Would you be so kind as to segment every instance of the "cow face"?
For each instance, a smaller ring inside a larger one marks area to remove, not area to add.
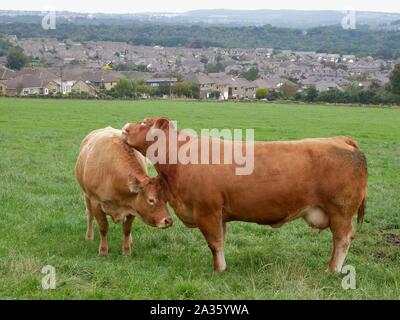
[[[130,192],[136,194],[133,205],[139,215],[146,224],[156,227],[163,228],[170,227],[173,223],[172,219],[166,207],[166,198],[163,189],[161,179],[157,177],[147,177],[141,180],[131,175],[128,178],[128,184]]]
[[[122,138],[125,143],[132,147],[136,149],[144,155],[146,154],[146,150],[153,141],[147,141],[146,137],[151,129],[160,129],[166,131],[168,130],[170,123],[169,119],[165,118],[158,118],[160,119],[152,118],[147,118],[141,122],[133,123],[129,123],[125,125],[122,129]]]

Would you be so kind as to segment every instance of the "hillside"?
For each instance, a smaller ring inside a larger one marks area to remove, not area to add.
[[[123,25],[135,23],[166,24],[179,24],[190,25],[195,24],[216,25],[239,26],[258,26],[268,24],[276,27],[295,28],[304,30],[315,27],[324,26],[335,25],[340,23],[345,14],[340,11],[317,11],[295,10],[233,10],[221,9],[219,10],[198,10],[181,13],[166,13],[160,12],[128,14],[113,14],[97,13],[89,14],[69,12],[57,12],[57,17],[59,22],[63,23],[67,22],[76,24],[93,25],[105,24],[112,25]],[[357,23],[360,25],[368,25],[373,28],[389,24],[393,21],[400,19],[400,13],[371,12],[357,11]],[[0,11],[0,23],[11,23],[15,22],[32,23],[39,23],[44,13],[32,11]]]
[[[187,25],[189,26],[175,25],[136,24],[124,25],[80,25],[68,23],[57,24],[56,30],[43,30],[40,24],[34,23],[9,23],[0,25],[0,33],[16,35],[20,38],[43,37],[55,37],[61,41],[67,39],[83,42],[88,41],[110,41],[125,42],[130,44],[151,46],[158,45],[170,47],[192,47],[196,48],[207,47],[238,48],[270,48],[345,54],[355,54],[361,56],[366,56],[370,55],[377,58],[392,59],[400,57],[400,31],[371,30],[368,26],[352,30],[345,30],[339,26],[319,27],[304,31],[298,29],[282,28],[273,27],[269,25],[258,27],[254,26],[240,27]]]

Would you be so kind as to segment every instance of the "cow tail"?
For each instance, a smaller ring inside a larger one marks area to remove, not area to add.
[[[363,225],[365,216],[366,204],[366,197],[364,197],[360,206],[358,210],[357,223],[361,226]]]

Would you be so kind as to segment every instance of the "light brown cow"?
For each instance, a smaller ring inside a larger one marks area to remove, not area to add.
[[[227,221],[244,221],[277,227],[298,218],[303,218],[311,226],[322,230],[329,227],[333,235],[333,251],[328,270],[332,272],[341,270],[350,245],[355,233],[352,224],[353,215],[358,211],[358,220],[362,223],[364,216],[367,182],[367,167],[365,158],[355,141],[347,137],[337,137],[283,142],[256,142],[254,146],[254,172],[249,175],[236,175],[236,164],[170,164],[154,164],[158,174],[164,179],[169,193],[168,200],[179,218],[189,227],[199,227],[206,239],[214,257],[214,270],[219,271],[225,270],[224,245]],[[122,129],[125,142],[145,155],[152,142],[145,136],[154,129],[164,130],[168,145],[170,138],[179,133],[165,117],[158,119],[147,119],[139,123],[128,124]],[[202,143],[197,143],[199,155]],[[178,142],[178,149],[186,142]]]
[[[81,143],[80,152],[76,165],[76,173],[77,179],[84,193],[87,217],[87,225],[86,240],[93,240],[93,218],[97,220],[101,237],[99,249],[99,256],[106,256],[108,252],[108,245],[106,237],[108,229],[108,223],[106,215],[110,215],[114,222],[123,224],[124,239],[122,249],[124,255],[131,255],[131,227],[135,216],[139,216],[147,224],[161,228],[172,226],[172,220],[166,208],[166,200],[161,181],[158,177],[148,177],[147,172],[146,159],[137,151],[126,146],[121,140],[121,131],[109,127],[91,132]]]

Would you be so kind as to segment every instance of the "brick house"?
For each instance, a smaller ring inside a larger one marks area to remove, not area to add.
[[[91,83],[83,81],[84,80],[77,80],[71,87],[71,92],[82,93],[86,93],[92,96],[95,96],[96,94],[96,89]]]
[[[80,78],[85,82],[90,82],[96,89],[97,90],[111,90],[117,83],[118,79],[125,77],[122,73],[114,71],[94,70],[92,71],[88,71],[81,74]]]
[[[5,94],[8,96],[18,96],[41,95],[45,95],[54,94],[60,92],[60,81],[55,77],[49,77],[47,73],[45,74],[36,73],[34,74],[23,74],[16,77],[5,82],[6,88]]]

